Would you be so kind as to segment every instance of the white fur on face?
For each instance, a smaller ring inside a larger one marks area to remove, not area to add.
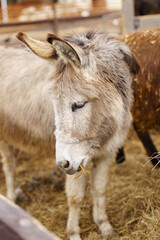
[[[86,165],[90,158],[90,154],[86,151],[88,150],[87,146],[87,142],[73,143],[68,143],[56,141],[56,162],[59,167],[68,174],[72,174],[76,172],[79,168],[80,164]],[[68,167],[64,168],[64,164],[67,160],[68,161],[70,165]]]

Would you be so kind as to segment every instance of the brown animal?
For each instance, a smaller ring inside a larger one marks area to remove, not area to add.
[[[160,167],[160,158],[158,152],[151,139],[148,132],[149,130],[154,129],[160,131],[160,58],[159,54],[160,48],[160,29],[154,29],[148,30],[137,31],[125,36],[123,39],[125,42],[131,49],[133,53],[136,57],[141,67],[141,69],[138,73],[133,80],[134,100],[133,108],[132,113],[133,115],[134,127],[137,132],[139,137],[143,144],[149,157],[152,156],[152,163]],[[120,162],[124,158],[124,154],[122,148],[117,157],[117,161]]]
[[[81,202],[84,196],[85,182],[85,177],[84,175],[74,180],[81,168],[86,166],[89,161],[93,161],[93,167],[91,175],[91,182],[93,198],[93,217],[103,236],[115,235],[115,233],[109,222],[105,209],[105,193],[109,166],[117,151],[123,144],[132,119],[130,111],[132,102],[132,91],[131,87],[132,75],[138,72],[139,66],[127,46],[120,41],[103,33],[91,31],[86,34],[82,35],[75,34],[63,40],[50,33],[46,43],[34,40],[22,33],[19,33],[18,38],[22,41],[31,49],[33,53],[19,49],[6,49],[1,46],[0,96],[0,152],[2,156],[3,166],[5,172],[8,192],[8,196],[11,200],[15,200],[14,181],[15,160],[12,153],[12,146],[35,155],[42,155],[45,157],[53,157],[54,153],[55,137],[56,139],[56,161],[58,166],[67,174],[66,191],[68,197],[69,211],[69,216],[67,229],[70,240],[80,240],[79,215]]]
[[[144,130],[156,129],[160,131],[160,59],[159,55],[160,45],[160,29],[151,29],[153,30],[137,31],[125,37],[125,42],[131,49],[133,53],[136,57],[139,63],[140,63],[141,69],[136,76],[133,81],[134,96],[133,115],[134,120],[139,129]]]

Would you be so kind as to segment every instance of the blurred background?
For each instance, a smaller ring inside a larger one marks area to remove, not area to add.
[[[160,0],[84,0],[0,0],[1,4],[0,13],[0,43],[9,43],[13,44],[16,43],[15,33],[19,31],[28,31],[30,35],[39,39],[45,39],[46,33],[50,32],[54,32],[59,35],[63,35],[67,32],[75,31],[78,32],[83,32],[91,27],[108,32],[121,34],[124,30],[126,24],[129,24],[128,30],[124,32],[129,32],[133,30],[132,28],[138,29],[140,18],[136,19],[132,19],[136,16],[152,14],[160,14]],[[159,15],[157,15],[156,19],[159,19]],[[143,28],[150,27],[145,25]],[[160,26],[159,21],[158,22],[158,26]],[[126,23],[124,19],[124,18],[126,18]]]

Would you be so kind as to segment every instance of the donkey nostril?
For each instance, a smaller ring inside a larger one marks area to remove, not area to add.
[[[69,168],[70,164],[68,160],[65,160],[63,164],[64,169],[65,168]]]

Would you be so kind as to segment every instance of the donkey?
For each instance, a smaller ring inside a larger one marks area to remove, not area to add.
[[[46,157],[53,157],[56,146],[56,164],[67,174],[66,187],[66,192],[68,197],[69,213],[67,228],[68,235],[70,240],[80,240],[79,216],[81,202],[84,196],[85,182],[85,177],[84,175],[74,180],[81,168],[81,166],[86,167],[89,161],[93,161],[93,166],[91,174],[91,181],[93,200],[93,217],[103,236],[114,236],[115,232],[109,222],[105,208],[105,195],[109,165],[116,154],[118,149],[122,146],[126,137],[132,119],[130,110],[132,103],[132,90],[131,88],[132,76],[138,72],[139,67],[135,59],[126,45],[122,42],[109,35],[99,32],[90,31],[82,35],[75,34],[67,36],[64,40],[52,34],[48,34],[47,42],[43,42],[32,39],[23,33],[19,33],[17,37],[30,48],[31,52],[18,49],[9,49],[1,48],[0,99],[0,152],[2,156],[3,166],[6,177],[7,188],[8,190],[7,194],[10,199],[14,201],[16,197],[15,192],[14,174],[15,168],[15,159],[11,148],[15,147],[35,155],[40,155]]]

